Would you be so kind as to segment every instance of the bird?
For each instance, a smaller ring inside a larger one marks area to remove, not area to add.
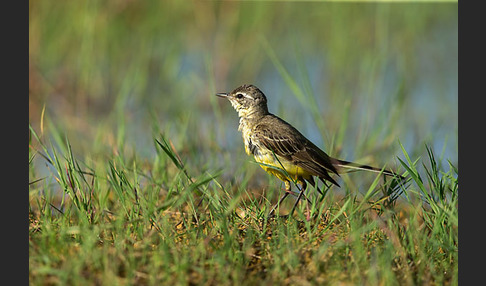
[[[315,177],[319,179],[329,188],[328,182],[339,187],[341,187],[332,176],[338,176],[342,173],[358,170],[368,171],[400,178],[404,178],[391,170],[387,170],[347,161],[331,157],[308,139],[292,125],[268,111],[267,98],[259,88],[251,84],[243,84],[230,92],[216,93],[216,96],[228,99],[232,106],[237,111],[239,118],[239,124],[238,129],[242,134],[245,150],[248,155],[253,156],[256,162],[268,173],[283,181],[285,185],[285,192],[268,214],[271,218],[276,209],[285,199],[290,194],[296,195],[297,197],[290,214],[292,215],[298,203],[303,196],[310,202],[304,194],[308,183],[322,193],[316,185]],[[301,192],[297,195],[290,190],[292,181]]]

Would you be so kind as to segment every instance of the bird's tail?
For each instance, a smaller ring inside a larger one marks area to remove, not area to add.
[[[347,172],[360,171],[360,170],[373,172],[377,173],[381,173],[385,175],[397,177],[401,179],[405,179],[404,177],[390,170],[382,169],[370,166],[342,160],[336,159],[333,160],[333,165],[341,172]],[[342,169],[347,169],[345,170]]]

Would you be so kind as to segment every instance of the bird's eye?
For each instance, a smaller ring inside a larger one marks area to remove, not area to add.
[[[243,98],[243,94],[239,93],[237,95],[236,93],[236,98],[239,99]]]

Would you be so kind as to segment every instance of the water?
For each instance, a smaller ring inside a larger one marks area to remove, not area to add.
[[[236,114],[226,102],[218,102],[215,107],[211,104],[214,93],[228,91],[244,83],[254,83],[267,94],[270,110],[295,126],[313,142],[328,152],[338,152],[345,160],[357,160],[373,155],[379,163],[387,164],[397,156],[402,157],[399,141],[413,158],[426,155],[425,144],[431,146],[435,153],[457,165],[458,135],[458,50],[457,5],[398,5],[333,5],[321,3],[294,4],[290,3],[198,3],[208,9],[203,14],[190,5],[176,7],[179,14],[162,9],[130,9],[114,16],[112,7],[103,6],[90,10],[66,4],[59,11],[53,10],[36,20],[36,5],[32,5],[30,58],[52,87],[36,93],[35,86],[30,86],[32,100],[39,102],[32,107],[31,124],[38,129],[40,108],[46,103],[46,112],[57,126],[70,137],[75,153],[83,153],[96,138],[99,126],[105,125],[117,135],[120,119],[124,119],[125,145],[132,146],[140,159],[150,160],[155,152],[150,112],[155,112],[157,121],[178,148],[193,146],[198,154],[187,154],[187,160],[203,162],[214,168],[220,167],[215,147],[197,144],[201,142],[214,142],[225,152],[236,154],[244,152]],[[321,130],[304,102],[297,99],[261,42],[262,37],[266,39],[280,62],[300,88],[315,99],[325,130]],[[341,147],[332,145],[343,123],[347,104],[349,104],[349,116]],[[71,21],[69,15],[85,15],[95,20],[88,34],[80,21]],[[81,39],[88,39],[81,44],[66,45]],[[236,169],[240,161],[226,167]],[[108,146],[98,152],[111,152]],[[127,97],[125,101],[116,102],[119,97]],[[96,145],[112,144],[107,140]],[[126,25],[137,30],[125,30]],[[216,112],[222,112],[222,118],[217,117]],[[72,24],[77,29],[67,30]]]

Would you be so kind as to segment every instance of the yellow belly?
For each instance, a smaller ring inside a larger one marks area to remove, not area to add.
[[[258,163],[264,163],[259,165],[267,172],[275,176],[283,181],[296,180],[300,177],[307,179],[311,177],[311,174],[300,167],[295,165],[281,157],[277,159],[275,158],[273,153],[269,154],[253,156]]]
[[[241,121],[240,123],[240,127],[238,128],[242,130],[243,137],[245,144],[245,150],[248,155],[253,155],[257,163],[263,163],[259,165],[267,172],[275,176],[283,181],[298,181],[300,176],[300,178],[309,179],[313,175],[296,165],[282,157],[278,157],[278,161],[275,157],[276,155],[272,152],[263,148],[261,148],[259,142],[255,138],[251,138],[250,129],[241,126]],[[258,150],[256,152],[252,152],[248,142],[252,142],[252,146]]]

